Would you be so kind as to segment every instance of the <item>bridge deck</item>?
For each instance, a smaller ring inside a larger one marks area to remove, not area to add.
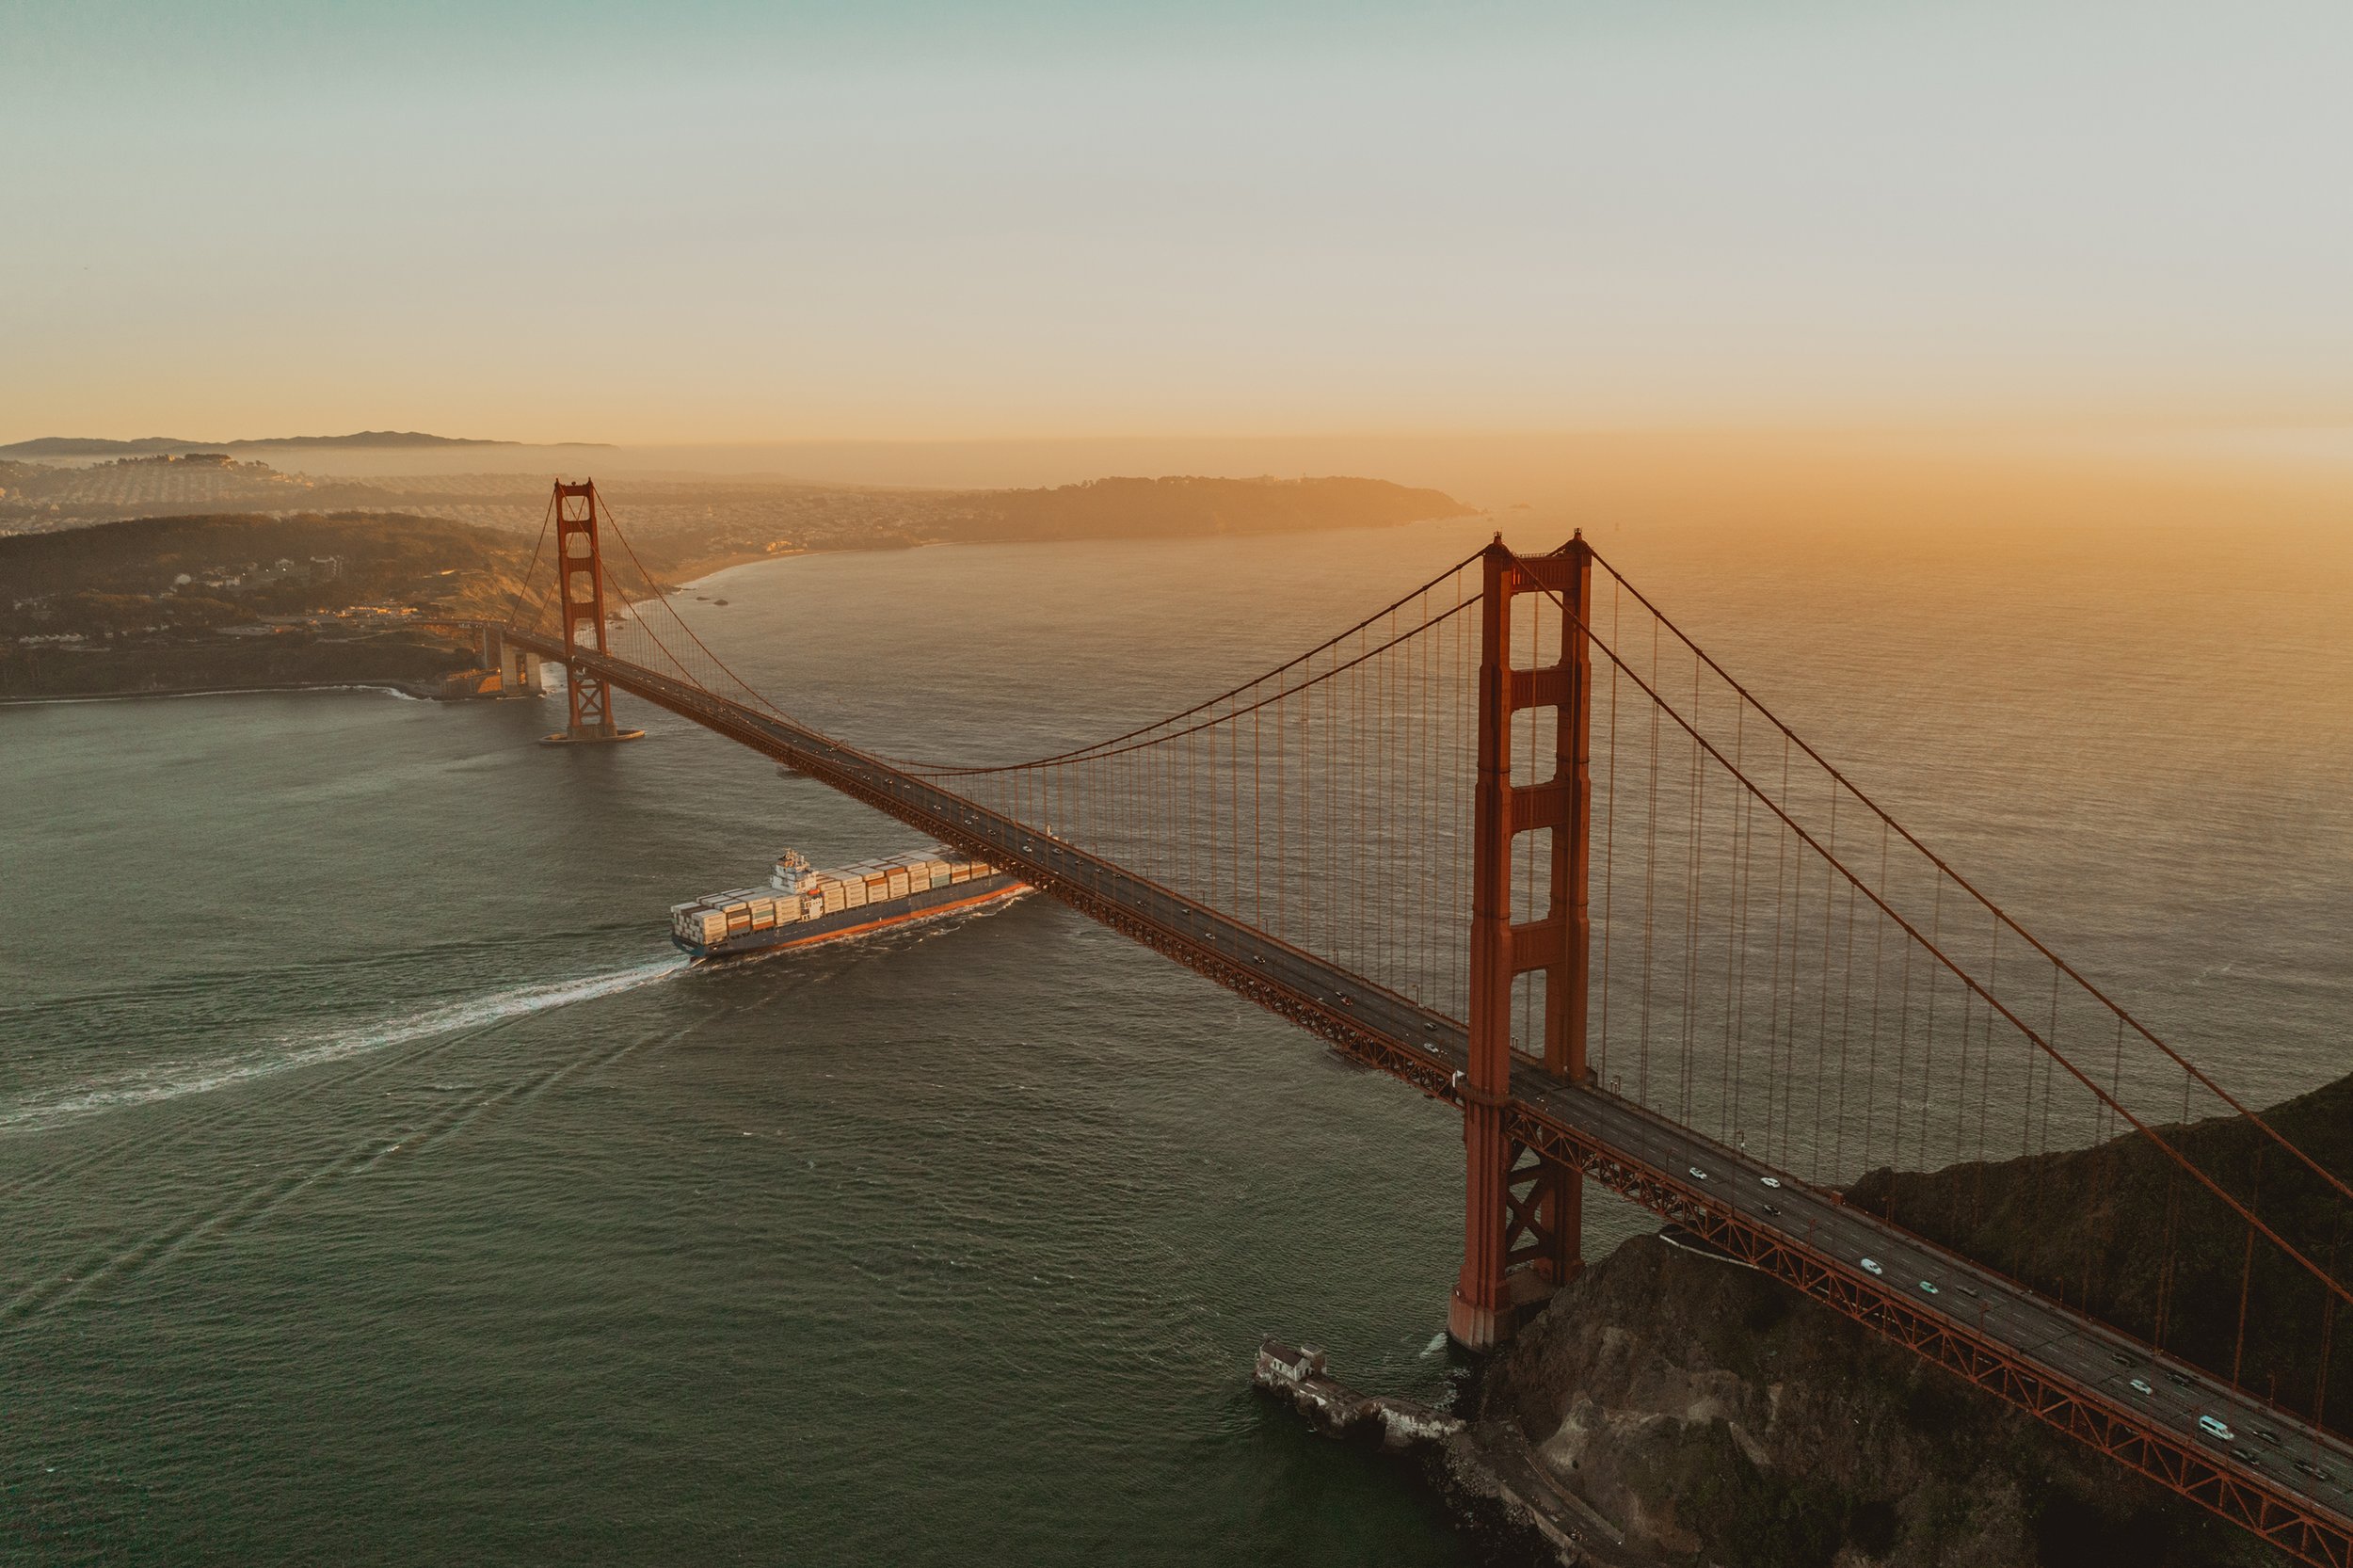
[[[1724,1250],[2311,1561],[2353,1568],[2353,1447],[2045,1297],[1595,1087],[1557,1080],[1525,1058],[1515,1065],[1508,1121],[1513,1137],[1696,1233]],[[1017,871],[1032,885],[1440,1099],[1460,1104],[1453,1076],[1467,1058],[1463,1026],[1310,954],[813,730],[619,659],[582,653],[576,661],[618,687],[793,767],[947,842]],[[561,640],[509,628],[506,637],[551,659],[563,659]],[[2220,1420],[2236,1435],[2218,1442],[2199,1428],[2201,1415]]]

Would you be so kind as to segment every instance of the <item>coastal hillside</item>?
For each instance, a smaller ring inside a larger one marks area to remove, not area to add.
[[[1656,1559],[1757,1565],[2103,1564],[2202,1565],[2281,1561],[2232,1528],[1758,1272],[1646,1237],[1619,1248],[1558,1294],[1486,1372],[1473,1412],[1490,1449],[1526,1442],[1554,1480],[1592,1504]],[[2244,1384],[2310,1416],[2320,1370],[2298,1346],[2236,1338],[2237,1305],[2247,1256],[2244,1227],[2137,1134],[2087,1149],[1910,1173],[1871,1172],[1848,1191],[1846,1201],[2021,1277],[2042,1291],[2147,1337],[2161,1336],[2165,1350],[2227,1377],[2237,1354]],[[2233,1115],[2158,1130],[2238,1191],[2261,1177],[2265,1218],[2325,1259],[2341,1212],[2318,1176],[2289,1162],[2246,1120]],[[2271,1108],[2265,1119],[2333,1172],[2353,1170],[2353,1077]],[[2247,1282],[2252,1311],[2279,1322],[2324,1308],[2317,1282],[2260,1254]],[[2353,1394],[2343,1368],[2332,1368],[2325,1414],[2340,1432]]]
[[[1599,1560],[1769,1568],[2284,1568],[2284,1560],[2250,1536],[1755,1271],[1645,1236],[1589,1266],[1486,1369],[1472,1414],[1479,1450],[1522,1455],[1625,1536],[1625,1554]],[[1479,1480],[1460,1470],[1449,1489],[1481,1518]],[[1491,1537],[1505,1559],[1517,1533],[1507,1528]],[[1525,1560],[1558,1560],[1533,1542]]]
[[[125,496],[206,486],[267,501],[316,499],[321,493],[392,499],[356,483],[322,490],[259,464],[199,464],[148,457],[76,471],[0,462],[8,490],[52,524],[0,539],[0,696],[62,696],[369,680],[369,670],[409,683],[465,666],[471,656],[462,638],[421,624],[435,619],[504,618],[542,542],[547,480],[473,475],[396,504],[341,509],[192,511],[57,526],[75,506],[103,509]],[[1051,489],[967,492],[829,491],[807,488],[665,483],[604,489],[632,546],[606,556],[614,592],[634,598],[694,578],[722,567],[814,550],[882,549],[952,542],[1176,537],[1399,524],[1470,512],[1447,495],[1370,479],[1239,480],[1174,477],[1102,480]]]
[[[444,520],[348,514],[143,519],[86,528],[0,538],[0,696],[27,697],[358,682],[429,685],[473,662],[466,640],[421,624],[433,619],[503,616],[520,582],[527,555],[512,536]]]
[[[371,600],[469,614],[514,591],[528,552],[510,536],[443,519],[358,514],[233,515],[131,520],[89,528],[0,537],[0,590],[12,601],[88,595],[168,600],[228,599],[256,612],[329,609]]]
[[[2246,1225],[2147,1140],[2134,1133],[2088,1149],[1950,1167],[1932,1173],[1871,1172],[1850,1190],[1848,1200],[1953,1250],[1992,1263],[2044,1293],[2109,1321],[2228,1380],[2236,1359],[2241,1384],[2343,1432],[2353,1413],[2353,1356],[2333,1356],[2324,1400],[2317,1361],[2326,1300],[2322,1284],[2265,1245],[2248,1252]],[[2240,1117],[2225,1116],[2155,1130],[2234,1193],[2259,1192],[2262,1218],[2308,1256],[2326,1263],[2342,1248],[2343,1205],[2324,1182]],[[2340,1179],[2353,1175],[2353,1077],[2320,1087],[2263,1112],[2265,1121]],[[2313,1334],[2238,1339],[2238,1307],[2243,1272],[2251,1320],[2313,1325]]]

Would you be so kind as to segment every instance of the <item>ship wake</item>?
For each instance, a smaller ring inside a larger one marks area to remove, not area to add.
[[[491,1026],[549,1010],[620,994],[673,977],[690,968],[688,959],[667,958],[567,980],[509,987],[419,1011],[387,1016],[322,1032],[280,1038],[261,1048],[208,1060],[154,1064],[61,1088],[0,1108],[0,1133],[32,1130],[94,1114],[206,1094],[310,1067],[353,1059],[450,1032]]]

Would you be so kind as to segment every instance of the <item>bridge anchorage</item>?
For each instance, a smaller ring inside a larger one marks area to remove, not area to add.
[[[1766,707],[1581,537],[1537,556],[1494,542],[1297,659],[1166,718],[1049,756],[1011,762],[931,762],[865,752],[798,720],[739,678],[693,632],[587,485],[557,487],[541,540],[558,539],[546,582],[535,563],[498,632],[502,648],[565,662],[574,684],[570,741],[613,738],[610,692],[624,690],[984,860],[1455,1110],[1465,1155],[1463,1253],[1446,1320],[1458,1344],[1489,1351],[1579,1271],[1586,1183],[1630,1201],[2305,1562],[2353,1568],[2352,1374],[2334,1369],[2353,1192],[2338,1170],[2347,1089],[2329,1088],[2258,1114],[2122,1007],[1937,856]]]

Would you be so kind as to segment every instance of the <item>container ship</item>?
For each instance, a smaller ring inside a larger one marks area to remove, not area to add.
[[[670,908],[674,943],[697,960],[724,958],[808,945],[944,915],[1018,896],[1028,886],[985,862],[969,859],[943,847],[937,851],[863,861],[820,872],[791,848],[776,859],[769,886],[715,893]]]

